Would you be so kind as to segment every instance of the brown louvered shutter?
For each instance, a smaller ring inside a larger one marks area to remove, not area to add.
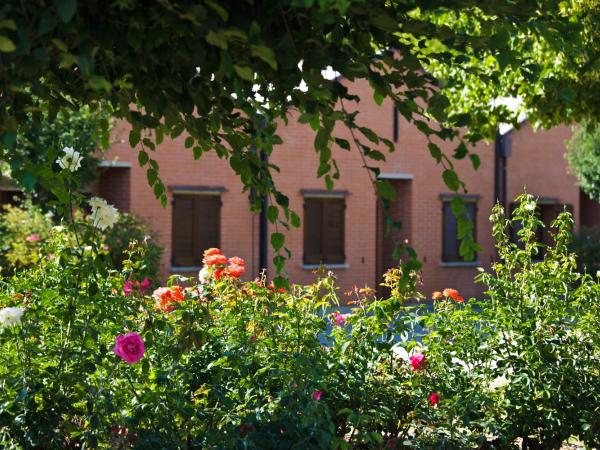
[[[452,211],[450,202],[443,202],[443,242],[442,261],[447,262],[455,262],[459,260],[459,247],[457,244],[457,222]]]
[[[195,200],[193,195],[174,195],[173,202],[172,227],[172,265],[177,266],[190,266],[194,265],[194,255],[193,240],[194,230]]]
[[[330,264],[341,264],[345,262],[344,241],[344,231],[345,203],[344,199],[335,199],[329,198],[324,200],[323,227],[323,239],[322,244],[323,262]]]
[[[322,228],[323,206],[322,199],[316,198],[306,198],[304,205],[304,252],[303,259],[305,264],[320,264],[322,257],[321,249],[322,235]]]
[[[194,243],[197,254],[196,259],[197,263],[194,265],[201,265],[203,252],[207,249],[213,247],[220,247],[220,214],[221,200],[220,196],[214,195],[200,195],[196,197],[196,228],[195,232],[196,240]]]
[[[220,211],[221,201],[219,196],[212,195],[176,194],[173,199],[172,234],[172,266],[202,266],[203,251],[209,247],[219,247],[220,227]]]

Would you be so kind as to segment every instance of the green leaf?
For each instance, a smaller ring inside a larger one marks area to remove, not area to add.
[[[147,171],[147,178],[148,182],[151,186],[155,184],[157,180],[158,176],[157,172],[155,169],[149,168]]]
[[[16,31],[17,29],[16,23],[13,20],[9,19],[5,19],[0,21],[0,28],[14,30],[12,31]]]
[[[187,136],[184,142],[185,149],[186,148],[191,148],[194,144],[195,141],[193,137],[191,136]]]
[[[55,0],[55,5],[57,9],[59,16],[64,23],[68,23],[73,17],[76,11],[77,7],[77,0]]]
[[[261,59],[265,62],[270,65],[273,70],[277,70],[277,66],[278,67],[274,52],[268,47],[261,45],[250,45],[250,51],[252,56],[257,57]]]
[[[350,143],[345,139],[336,137],[335,140],[336,144],[343,149],[348,151],[352,148],[350,148]]]
[[[138,161],[140,166],[144,166],[147,163],[149,159],[148,153],[147,152],[142,150],[143,151],[139,151],[138,156]]]
[[[396,191],[393,185],[387,180],[376,180],[376,189],[379,196],[384,199],[389,200],[393,200],[396,196]]]
[[[13,52],[16,48],[16,47],[12,41],[8,38],[0,35],[0,52],[8,53],[9,52]]]
[[[270,205],[267,209],[267,217],[270,223],[275,223],[278,217],[279,211],[279,210],[276,206]]]
[[[330,135],[330,130],[326,128],[320,128],[315,137],[314,146],[317,150],[320,150],[327,147],[329,141]]]
[[[376,133],[374,132],[370,129],[366,127],[359,127],[360,132],[370,141],[373,143],[378,144],[380,140]]]
[[[216,2],[212,0],[204,0],[205,4],[206,4],[217,13],[224,22],[228,20],[229,15],[228,11]]]
[[[208,43],[224,50],[227,50],[228,46],[228,40],[226,36],[221,33],[217,33],[212,31],[209,31],[206,36],[205,38]]]
[[[380,106],[383,103],[385,96],[378,91],[376,89],[373,94],[373,98],[376,104]]]
[[[470,154],[469,157],[472,163],[474,170],[476,170],[480,167],[481,163],[480,158],[477,154]]]
[[[429,150],[431,155],[436,161],[438,163],[441,161],[442,157],[442,152],[438,145],[432,142],[429,142],[428,147]]]
[[[130,131],[129,136],[129,143],[132,148],[136,147],[137,145],[140,141],[140,130],[136,128],[134,128]]]
[[[274,250],[277,251],[282,248],[285,241],[285,236],[281,233],[279,233],[275,232],[277,233],[272,233],[270,238],[271,244]]]
[[[295,212],[291,211],[290,214],[290,221],[292,226],[297,228],[300,227],[301,224],[301,220],[299,216]]]
[[[234,65],[234,69],[238,75],[240,77],[244,79],[249,81],[253,81],[254,79],[254,74],[253,70],[249,67],[246,66]]]
[[[386,159],[385,155],[382,153],[376,150],[373,150],[369,152],[367,156],[372,159],[378,161],[385,161]]]
[[[455,159],[462,159],[468,154],[468,150],[464,142],[461,142],[457,147],[455,150],[454,155],[453,155]]]
[[[460,185],[458,176],[455,171],[450,169],[447,169],[443,171],[443,178],[444,182],[449,189],[453,191],[458,191]]]

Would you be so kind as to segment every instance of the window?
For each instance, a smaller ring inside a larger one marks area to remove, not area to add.
[[[22,191],[15,189],[0,189],[0,205],[7,205],[17,206],[21,203],[19,202],[25,197]]]
[[[536,213],[540,219],[544,224],[544,228],[540,227],[536,231],[535,241],[545,246],[540,248],[537,256],[540,260],[544,257],[545,249],[544,247],[553,245],[554,241],[551,235],[551,224],[561,212],[565,210],[572,214],[573,210],[572,205],[559,204],[557,200],[539,199],[536,208]],[[511,240],[523,249],[523,245],[519,239],[518,232],[522,227],[521,221],[514,220],[512,224],[512,229]],[[511,218],[513,212],[517,205],[511,202],[510,207]]]
[[[221,199],[219,195],[201,194],[179,194],[175,193],[173,197],[172,232],[172,266],[202,266],[203,250],[212,247],[220,247],[220,219]]]
[[[304,264],[345,264],[344,240],[345,229],[345,199],[341,197],[305,197],[304,210],[304,255],[303,260]]]
[[[458,237],[458,231],[457,220],[452,211],[451,206],[451,198],[443,199],[442,215],[443,225],[442,262],[465,262],[459,251],[461,241]],[[477,207],[476,201],[469,199],[464,199],[468,216],[473,223],[473,234],[476,238],[476,229]]]

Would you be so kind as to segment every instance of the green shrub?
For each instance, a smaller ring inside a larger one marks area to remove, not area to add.
[[[510,242],[508,221],[497,207],[493,217],[500,261],[477,279],[489,288],[485,299],[464,301],[454,289],[435,294],[433,308],[408,304],[416,294],[418,274],[392,269],[384,279],[392,295],[377,300],[368,289],[356,290],[355,307],[348,315],[334,310],[339,302],[333,274],[325,274],[310,286],[292,286],[289,293],[273,287],[264,279],[241,283],[244,262],[238,258],[228,259],[216,249],[208,249],[199,281],[174,277],[151,295],[141,281],[148,248],[142,241],[129,245],[121,273],[113,268],[102,247],[105,237],[88,220],[52,229],[40,245],[40,255],[53,255],[0,280],[0,421],[0,446],[7,448],[156,448],[167,449],[242,448],[246,449],[327,448],[513,448],[520,437],[525,448],[556,448],[573,435],[591,447],[598,445],[597,431],[600,427],[600,337],[599,284],[590,276],[577,273],[574,256],[567,251],[571,218],[565,213],[555,221],[556,246],[546,249],[542,262],[536,262],[535,228],[541,226],[531,197],[523,196],[513,218],[522,222],[522,248]]]
[[[520,220],[524,227],[518,232],[521,246],[510,241],[510,222],[500,208],[496,208],[492,217],[499,259],[493,266],[493,273],[482,272],[477,279],[488,288],[486,297],[478,301],[473,300],[464,305],[437,304],[434,313],[423,316],[428,333],[424,338],[430,357],[432,375],[444,400],[435,420],[438,428],[457,445],[481,445],[491,437],[499,448],[513,445],[519,437],[525,448],[557,448],[573,434],[592,447],[599,444],[600,406],[600,320],[598,301],[600,287],[594,278],[577,272],[575,256],[568,252],[572,220],[569,214],[563,212],[553,223],[555,246],[546,249],[543,261],[537,263],[539,243],[535,242],[536,230],[543,225],[535,213],[535,204],[531,196],[522,196],[511,220]]]
[[[570,250],[575,253],[578,265],[578,270],[583,273],[584,272],[595,275],[600,269],[600,228],[596,227],[582,227],[580,231],[576,233],[570,247]]]
[[[19,269],[37,264],[41,256],[39,252],[40,242],[48,238],[53,224],[51,216],[43,213],[38,207],[33,206],[30,201],[25,201],[21,208],[10,205],[4,205],[0,217],[0,258],[2,270],[10,272],[15,269]]]
[[[137,267],[137,272],[139,276],[146,276],[154,280],[158,280],[163,249],[158,243],[156,233],[142,220],[134,215],[125,213],[119,214],[119,220],[115,226],[104,233],[104,242],[107,246],[113,265],[115,269],[121,271],[124,266],[124,261],[128,258],[127,253],[128,248],[132,242],[143,243],[145,248],[144,257],[142,262],[143,266]]]
[[[5,273],[11,273],[17,269],[22,269],[39,263],[40,259],[49,256],[40,253],[45,241],[50,237],[52,229],[58,223],[51,212],[44,213],[40,207],[34,204],[29,200],[25,200],[21,207],[5,205],[0,216],[0,265]],[[141,274],[155,280],[159,277],[160,263],[163,250],[156,240],[155,234],[141,219],[126,213],[121,213],[115,226],[98,235],[98,239],[103,245],[103,251],[109,257],[113,267],[117,270],[122,270],[127,248],[132,241],[139,242],[145,242],[146,250],[143,267],[137,268]],[[73,230],[66,227],[66,231],[70,245],[76,246],[77,242]],[[77,220],[85,222],[82,212],[74,214]]]

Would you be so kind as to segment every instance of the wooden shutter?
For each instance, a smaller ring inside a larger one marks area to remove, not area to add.
[[[19,206],[20,202],[24,196],[23,192],[16,190],[2,190],[0,193],[0,205],[9,204],[13,206]]]
[[[322,249],[323,262],[331,264],[341,264],[345,262],[344,242],[345,222],[345,203],[344,199],[335,199],[329,198],[323,200],[324,210],[323,216]]]
[[[194,245],[198,254],[197,261],[197,265],[201,264],[204,250],[213,247],[220,247],[220,214],[221,200],[219,195],[198,195],[196,198],[196,226],[195,235],[196,239]]]
[[[316,198],[306,198],[304,205],[304,244],[303,259],[305,264],[320,264],[322,261],[321,247],[322,239],[322,228],[323,206],[322,199]]]
[[[195,205],[194,196],[190,195],[174,195],[173,202],[172,227],[172,265],[177,266],[193,266],[195,258],[193,243],[194,227]]]
[[[459,248],[457,236],[457,222],[451,209],[451,202],[443,202],[443,242],[442,261],[447,262],[455,262],[459,260],[459,254],[458,250]]]
[[[220,243],[220,211],[221,201],[219,196],[212,195],[176,194],[173,200],[172,231],[172,265],[177,266],[202,266],[203,250],[212,247],[218,247]]]

